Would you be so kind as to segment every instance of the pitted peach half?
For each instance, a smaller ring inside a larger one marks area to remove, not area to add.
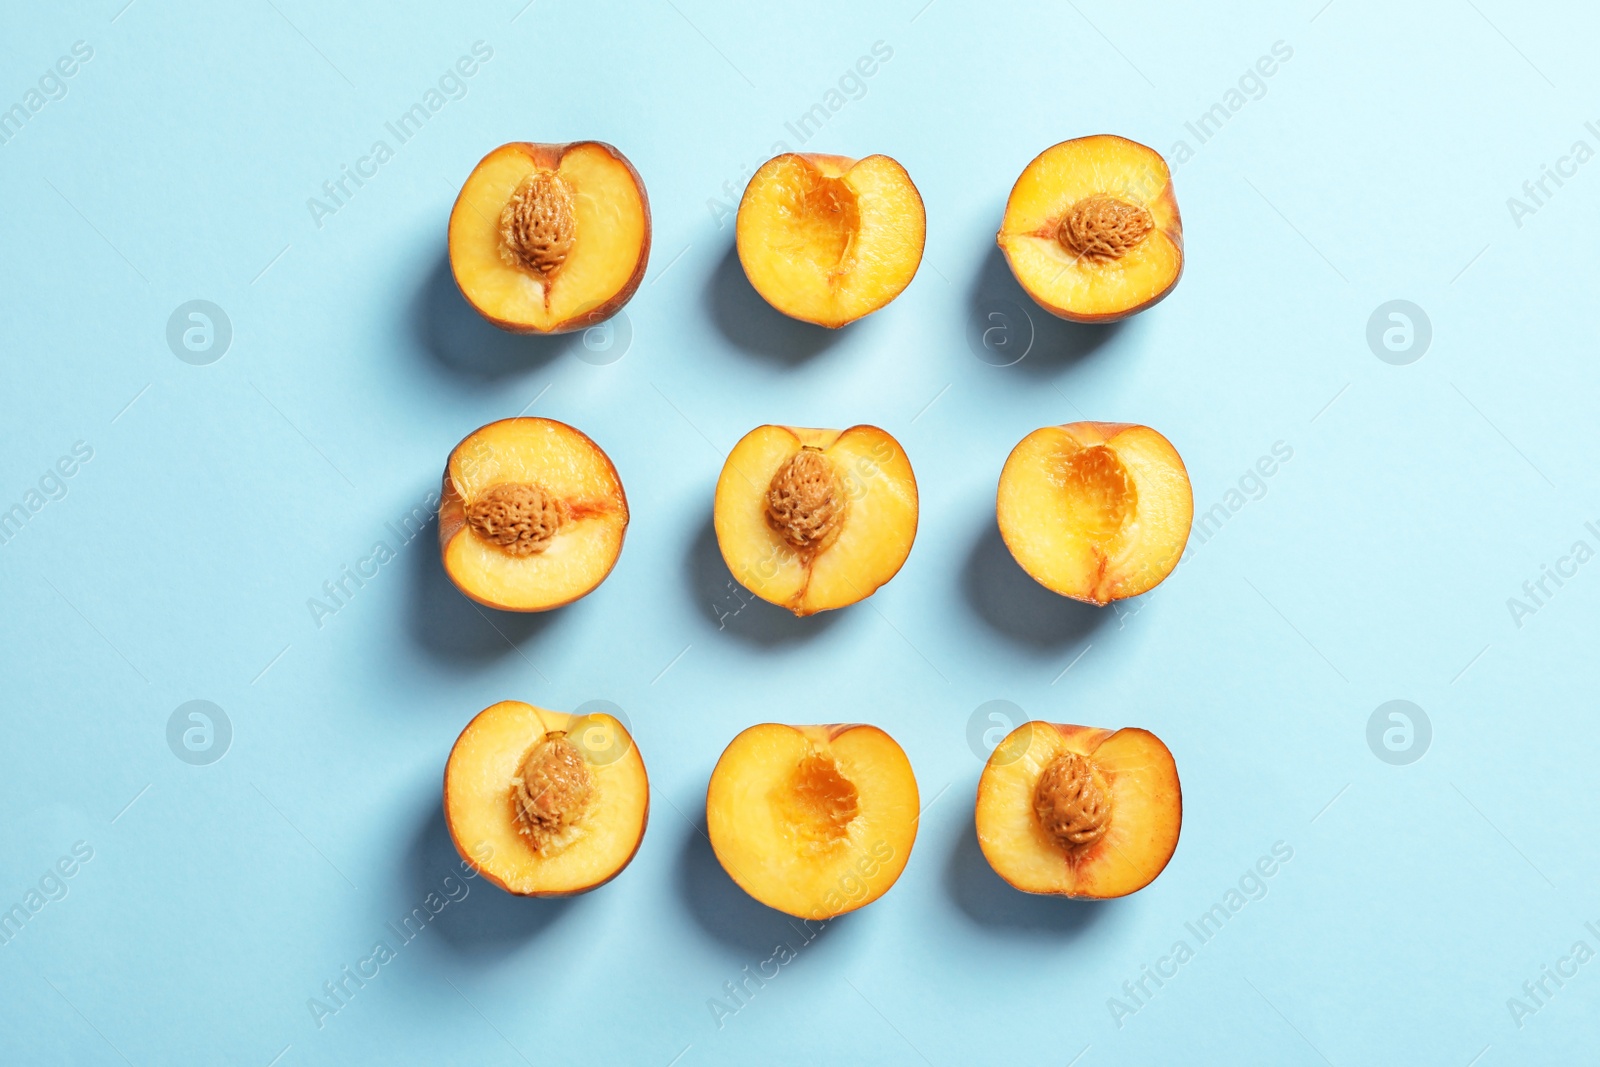
[[[564,896],[593,889],[615,877],[631,861],[642,840],[648,819],[649,787],[644,764],[623,723],[606,714],[576,716],[548,710],[517,701],[503,701],[481,711],[461,733],[450,753],[444,779],[444,811],[449,834],[462,857],[496,886],[522,896]]]
[[[1182,225],[1167,164],[1159,153],[1141,144],[1110,134],[1067,140],[1048,149],[1031,162],[1013,186],[997,239],[1018,282],[1043,308],[1060,317],[1081,322],[1108,322],[1131,315],[1156,303],[1175,287],[1183,267]]]
[[[454,278],[467,301],[495,326],[516,333],[560,333],[584,328],[612,316],[633,295],[645,273],[651,242],[650,212],[643,182],[629,161],[611,145],[589,141],[566,144],[508,143],[487,154],[469,175],[452,210],[447,241]]]
[[[1188,539],[1193,513],[1192,493],[1185,467],[1175,448],[1160,433],[1141,425],[1083,422],[1035,430],[1014,447],[1001,473],[997,497],[997,517],[1001,535],[1016,561],[1035,580],[1056,593],[1098,605],[1145,592],[1161,582],[1178,563]]]
[[[1024,892],[1093,899],[1121,897],[1145,887],[1162,872],[1176,849],[1182,822],[1181,788],[1172,754],[1154,734],[1139,728],[1112,730],[1030,721],[1013,730],[992,752],[978,784],[975,817],[977,836],[986,860],[1005,881]]]
[[[747,728],[728,745],[711,775],[706,801],[709,838],[719,862],[738,885],[763,904],[796,917],[821,920],[860,908],[886,893],[903,871],[915,839],[920,811],[917,784],[909,761],[895,740],[878,727],[858,724],[795,726],[768,723]]]
[[[508,611],[540,611],[568,604],[596,588],[611,571],[620,553],[630,515],[622,485],[611,460],[590,438],[568,425],[548,418],[518,417],[487,424],[463,440],[450,455],[444,474],[438,534],[445,571],[464,595],[484,605]]]
[[[856,426],[843,431],[766,425],[751,431],[731,451],[722,470],[715,494],[714,525],[722,556],[735,578],[755,595],[803,616],[852,604],[872,594],[896,574],[910,553],[918,522],[918,493],[912,467],[896,439],[873,426]]]
[[[737,252],[751,285],[772,306],[789,317],[837,328],[885,306],[910,283],[920,264],[927,226],[922,198],[902,165],[885,155],[872,155],[858,161],[835,155],[785,153],[766,162],[749,181],[736,215]]]

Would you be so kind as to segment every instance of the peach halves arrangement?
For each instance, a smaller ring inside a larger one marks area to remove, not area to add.
[[[909,860],[920,816],[918,783],[903,748],[881,728],[866,724],[762,725],[745,728],[721,754],[706,789],[707,836],[727,875],[754,899],[795,917],[824,920],[870,904],[893,886]],[[535,897],[586,892],[617,876],[638,851],[649,818],[649,778],[627,726],[610,715],[574,715],[504,700],[473,717],[450,752],[443,785],[447,827],[464,860],[507,892]],[[551,334],[587,328],[616,313],[638,288],[648,262],[652,220],[641,176],[615,147],[591,141],[560,145],[511,143],[490,152],[470,174],[451,213],[448,245],[453,274],[466,300],[492,324],[511,332]],[[712,501],[715,535],[731,576],[757,597],[802,617],[858,603],[892,580],[909,557],[919,523],[918,485],[908,457],[894,436],[872,425],[827,430],[764,424],[748,432],[725,458]],[[1182,822],[1182,795],[1173,755],[1152,732],[1032,722],[1016,727],[991,753],[978,782],[974,823],[983,856],[1004,881],[1024,892],[1091,899],[1120,897],[1150,884],[1174,854]],[[545,612],[594,591],[617,564],[630,516],[621,478],[604,450],[578,429],[548,418],[516,417],[488,424],[464,438],[447,459],[438,522],[443,569],[466,597],[500,611]],[[999,475],[995,515],[1004,542],[1020,568],[1048,591],[1098,606],[1149,591],[1173,572],[1186,546],[1194,507],[1187,471],[1175,447],[1155,429],[1127,423],[1079,422],[1034,430],[1013,448]],[[1116,136],[1067,140],[1038,155],[1015,182],[996,238],[1019,284],[1046,311],[1076,322],[1109,322],[1148,308],[1172,291],[1183,269],[1182,227],[1166,162],[1153,150]],[[923,201],[905,168],[891,158],[783,153],[752,176],[737,212],[737,253],[752,288],[781,314],[836,329],[886,306],[914,280],[927,234]]]

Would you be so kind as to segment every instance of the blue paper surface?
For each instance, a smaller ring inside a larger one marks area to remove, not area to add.
[[[1207,6],[933,2],[736,5],[697,1],[326,4],[114,1],[11,7],[0,42],[0,301],[6,329],[0,408],[0,707],[0,1061],[10,1064],[721,1063],[1577,1063],[1592,1055],[1600,997],[1594,636],[1600,586],[1594,304],[1599,135],[1592,10],[1569,5],[1224,2]],[[722,874],[703,835],[705,781],[726,742],[759,721],[872,721],[907,749],[927,807],[909,866],[885,898],[818,931],[754,904]],[[440,817],[440,777],[451,742],[474,712],[502,698],[567,710],[609,700],[630,720],[653,783],[651,827],[632,866],[603,890],[563,902],[517,900],[461,873]],[[618,145],[646,179],[655,225],[649,275],[609,326],[556,341],[510,337],[479,321],[454,289],[443,245],[449,206],[476,160],[500,142],[595,139]],[[710,498],[726,449],[766,422],[887,428],[909,452],[922,493],[919,538],[899,577],[862,605],[802,621],[749,599],[720,562]],[[1184,789],[1183,837],[1165,874],[1130,899],[1094,905],[1020,895],[988,871],[971,825],[984,748],[1017,717],[1156,731],[1175,753]],[[570,421],[606,448],[625,482],[633,518],[619,566],[595,593],[566,609],[526,618],[473,608],[442,575],[427,509],[449,449],[478,425],[522,412]],[[1083,419],[1148,423],[1174,441],[1193,479],[1197,524],[1185,562],[1151,594],[1100,612],[1052,596],[1015,567],[994,528],[995,479],[1011,446],[1036,427]],[[1013,282],[992,240],[1012,181],[1041,149],[1099,131],[1128,135],[1168,156],[1185,225],[1186,273],[1169,299],[1117,328],[1075,329],[1041,312]],[[927,253],[912,285],[883,311],[832,334],[781,319],[750,290],[733,251],[733,211],[749,173],[778,150],[891,155],[908,168],[928,207]]]

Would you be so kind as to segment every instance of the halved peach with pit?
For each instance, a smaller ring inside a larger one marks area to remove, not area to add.
[[[610,573],[620,553],[630,514],[619,476],[605,452],[582,432],[553,419],[520,416],[491,423],[468,436],[452,451],[445,469],[439,517],[439,538],[445,572],[466,596],[487,606],[510,611],[541,611],[567,604],[591,592]]]
[[[746,434],[728,455],[717,484],[713,521],[722,556],[735,578],[755,595],[803,616],[851,604],[869,596],[896,574],[909,555],[918,524],[918,491],[910,462],[894,437],[877,427],[861,425],[843,431],[764,425]]]
[[[462,731],[450,753],[444,779],[444,811],[449,834],[462,857],[487,879],[511,893],[538,897],[571,895],[596,888],[617,875],[636,854],[648,821],[649,787],[644,764],[624,725],[610,714],[570,715],[515,701],[502,701],[483,710]]]
[[[905,168],[888,156],[872,155],[858,161],[837,155],[785,153],[766,162],[749,181],[736,216],[737,252],[751,285],[771,306],[791,317],[835,329],[885,306],[909,284],[920,265],[927,225],[922,199]]]
[[[1004,542],[1020,566],[1039,583],[1057,593],[1097,605],[1142,593],[1163,581],[1179,561],[1189,536],[1193,512],[1192,492],[1183,461],[1168,440],[1153,429],[1133,424],[1082,422],[1034,430],[1013,449],[1001,473],[997,497],[997,519]]]
[[[748,727],[727,746],[711,776],[706,801],[709,837],[719,862],[738,885],[763,904],[796,917],[821,920],[852,911],[876,900],[894,884],[907,862],[916,835],[919,813],[918,787],[909,761],[895,740],[876,726],[853,724],[796,726],[769,723]]]
[[[1044,151],[1029,164],[1011,190],[997,239],[1018,282],[1043,308],[1060,317],[1080,322],[1109,322],[1128,316],[1155,304],[1175,287],[1183,267],[1182,225],[1167,164],[1156,150],[1111,134],[1068,140]]]
[[[1182,822],[1181,788],[1172,754],[1154,734],[1139,728],[1113,730],[1030,721],[1016,728],[993,750],[978,783],[975,817],[977,835],[984,857],[1004,880],[1021,891],[1093,899],[1121,897],[1145,887],[1162,872],[1176,849]]]
[[[465,298],[484,317],[502,329],[519,333],[560,333],[584,328],[612,316],[633,294],[644,276],[651,243],[650,209],[642,180],[627,158],[609,144],[589,141],[566,144],[508,143],[488,153],[469,175],[453,208],[447,245],[454,277]]]

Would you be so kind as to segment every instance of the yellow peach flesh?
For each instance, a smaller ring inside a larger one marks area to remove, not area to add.
[[[470,435],[452,453],[446,469],[440,515],[440,536],[445,570],[463,593],[483,604],[507,610],[534,611],[559,606],[587,594],[607,576],[619,555],[629,517],[621,482],[607,456],[586,435],[562,423],[544,418],[515,418],[491,424]],[[505,485],[533,484],[563,502],[568,517],[544,549],[530,555],[515,555],[479,535],[465,514],[472,503],[493,487]]]
[[[842,326],[886,305],[910,283],[920,263],[925,237],[925,215],[921,198],[905,169],[888,157],[875,154],[857,162],[840,156],[788,154],[769,160],[749,181],[736,221],[738,255],[752,285],[773,307],[792,317],[830,327]]]
[[[1033,578],[1055,592],[1098,605],[1147,591],[1165,578],[1176,565],[1186,544],[1193,515],[1192,494],[1183,461],[1167,439],[1148,427],[1124,424],[1077,423],[1035,430],[1014,448],[1003,469],[997,495],[997,515],[1002,537],[1016,560]]]
[[[591,889],[613,878],[634,857],[648,820],[649,788],[644,765],[624,726],[610,715],[574,716],[506,700],[483,710],[462,732],[450,754],[444,784],[446,822],[459,853],[490,881],[513,893],[534,896],[559,896]],[[511,796],[528,748],[551,732],[565,732],[584,756],[593,788],[589,804],[562,847],[544,852],[536,850],[518,824]]]
[[[861,907],[888,891],[904,868],[916,836],[919,806],[915,777],[901,747],[877,727],[856,725],[794,726],[767,723],[744,730],[725,750],[713,773],[707,793],[708,831],[717,857],[732,879],[760,902],[799,918],[824,919]]]
[[[718,481],[714,511],[717,537],[725,561],[736,579],[757,596],[803,615],[844,606],[864,599],[890,580],[904,563],[914,541],[918,517],[917,485],[909,461],[893,437],[876,427],[858,426],[841,432],[768,425],[749,432],[730,453]],[[802,448],[813,448],[833,464],[846,504],[836,537],[814,554],[795,550],[774,527],[767,514],[768,491],[775,474]]]
[[[466,182],[451,214],[449,238],[450,258],[456,281],[471,304],[498,326],[518,332],[560,332],[588,325],[612,314],[632,294],[644,272],[650,245],[649,208],[636,172],[616,150],[594,141],[564,146],[513,143],[499,147],[481,161]],[[528,176],[541,169],[557,173],[572,193],[576,227],[575,240],[563,264],[548,277],[508,260],[502,251],[501,212]]]
[[[1117,731],[1032,721],[1019,727],[997,746],[980,778],[975,815],[979,844],[990,865],[1011,885],[1026,892],[1098,899],[1122,896],[1144,887],[1162,872],[1175,850],[1182,825],[1181,788],[1170,750],[1151,732],[1130,727]],[[1068,848],[1046,831],[1035,810],[1035,795],[1041,777],[1057,758],[1068,751],[1089,758],[1108,791],[1109,821],[1103,837],[1082,848]]]
[[[1157,152],[1124,138],[1102,135],[1064,142],[1047,150],[1029,164],[1013,187],[997,239],[1019,283],[1042,307],[1063,318],[1090,322],[1111,321],[1142,310],[1165,296],[1177,282],[1183,263],[1182,226],[1167,165]],[[1093,197],[1109,197],[1147,214],[1151,229],[1119,257],[1107,259],[1083,255],[1064,244],[1059,235],[1061,222],[1076,204]]]

